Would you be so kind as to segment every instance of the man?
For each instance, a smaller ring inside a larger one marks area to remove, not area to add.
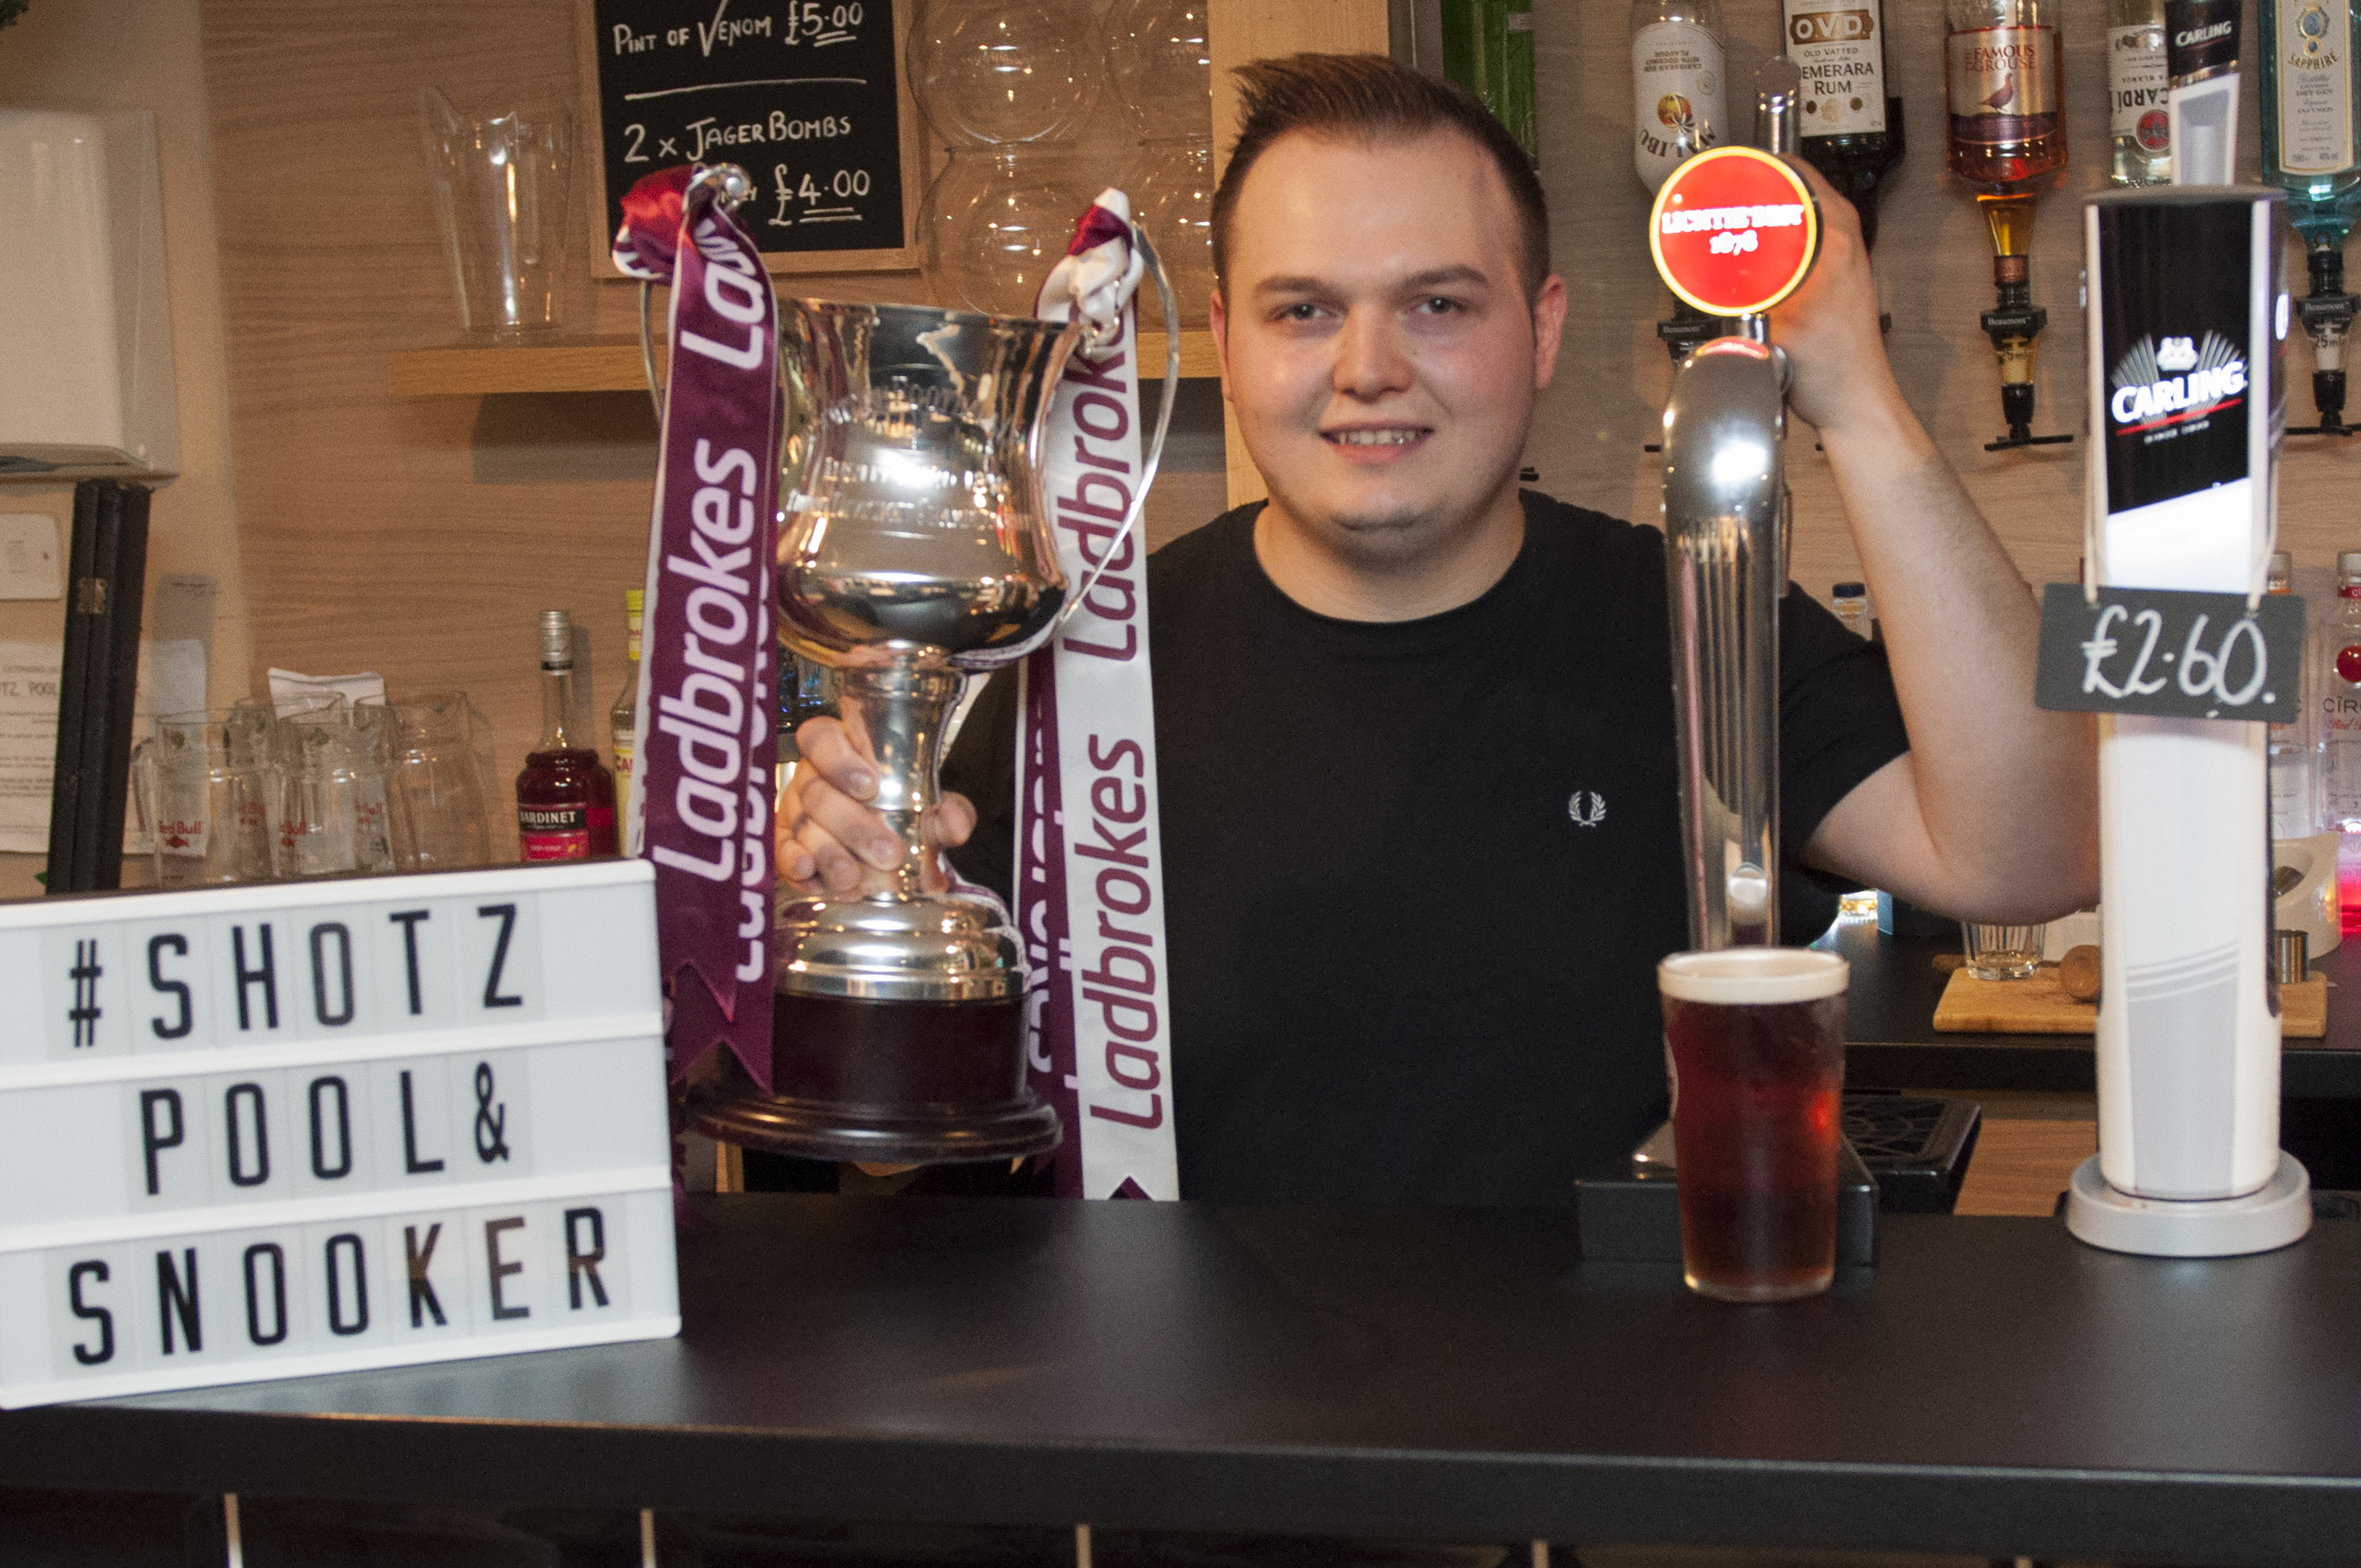
[[[1686,944],[1661,536],[1515,488],[1535,398],[1555,372],[1566,290],[1549,270],[1542,192],[1514,144],[1471,97],[1372,57],[1306,56],[1247,67],[1242,132],[1214,203],[1214,330],[1226,396],[1270,497],[1171,543],[1149,567],[1180,1186],[1187,1196],[1220,1199],[1562,1203],[1577,1174],[1616,1166],[1664,1112],[1653,960]],[[1816,273],[1772,321],[1792,364],[1791,408],[1819,429],[1888,637],[1881,655],[1798,592],[1782,607],[1783,851],[1795,892],[1805,868],[1977,919],[2043,919],[2091,901],[2097,888],[2092,738],[2086,720],[2031,707],[2037,610],[2030,592],[1904,401],[1883,355],[1867,263],[1850,209],[1808,170],[1828,223]],[[875,780],[835,723],[806,725],[803,766],[782,806],[782,875],[845,891],[896,863],[901,846],[865,805]],[[994,810],[983,833],[966,798],[947,797],[939,833],[1005,886],[1011,680],[980,703],[952,772]]]

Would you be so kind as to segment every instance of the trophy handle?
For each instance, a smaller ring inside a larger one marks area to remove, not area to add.
[[[1139,479],[1123,523],[1078,591],[1071,596],[1052,634],[1062,630],[1082,604],[1143,514],[1145,503],[1158,472],[1180,377],[1180,336],[1176,296],[1160,258],[1140,225],[1129,225],[1131,241],[1142,253],[1158,289],[1166,325],[1167,361],[1163,392],[1151,444],[1142,464]]]

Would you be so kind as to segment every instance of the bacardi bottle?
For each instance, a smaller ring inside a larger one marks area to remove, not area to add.
[[[541,740],[516,782],[521,857],[525,861],[584,859],[618,853],[614,778],[581,729],[574,687],[573,627],[567,610],[544,610],[539,623],[540,662],[544,715]]]
[[[2344,286],[2344,247],[2361,211],[2361,134],[2356,134],[2355,104],[2361,90],[2361,0],[2260,0],[2262,170],[2265,179],[2287,190],[2290,219],[2305,242],[2311,287],[2298,312],[2314,349],[2313,398],[2321,422],[2288,433],[2350,434],[2343,415],[2346,397],[2345,346],[2356,304]]]
[[[1884,0],[1783,0],[1785,51],[1803,77],[1800,151],[1858,211],[1865,247],[1874,244],[1877,213],[1876,193],[1881,181],[1902,160],[1904,141],[1900,99],[1887,96]]]
[[[1981,318],[1999,360],[2006,436],[1986,444],[1991,451],[2070,440],[2065,435],[2034,436],[2029,430],[2035,409],[2035,340],[2046,323],[2046,311],[2031,302],[2029,250],[2035,195],[2064,168],[2067,143],[2059,102],[2063,72],[2054,0],[1946,0],[1949,170],[1972,186],[1987,221],[1993,247],[1996,308]]]
[[[2165,27],[2165,0],[2106,0],[2107,57],[2111,148],[2110,181],[2117,186],[2134,187],[2161,184],[2170,180],[2171,165]]]
[[[638,852],[631,807],[636,735],[636,702],[642,652],[644,589],[630,589],[625,592],[627,618],[627,665],[621,690],[609,710],[610,742],[619,816],[619,838],[626,853]]]
[[[2338,604],[2322,640],[2323,656],[2317,666],[2320,699],[2321,828],[2338,834],[2338,880],[2344,933],[2361,932],[2361,550],[2340,553]]]

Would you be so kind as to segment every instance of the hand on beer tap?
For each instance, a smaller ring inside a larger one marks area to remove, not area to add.
[[[890,890],[893,871],[902,863],[906,845],[885,817],[868,803],[875,798],[879,782],[876,763],[836,718],[808,719],[795,732],[801,757],[781,794],[776,811],[776,855],[779,878],[800,894],[850,896]],[[963,844],[975,828],[976,812],[965,796],[947,792],[930,816],[924,837],[931,850],[920,871],[928,892],[944,891],[951,881],[939,851]]]
[[[1794,412],[1823,431],[1869,404],[1902,399],[1883,347],[1876,291],[1856,211],[1815,168],[1791,156],[1785,161],[1810,185],[1819,207],[1822,226],[1816,261],[1804,284],[1771,313],[1772,341],[1786,354],[1789,366],[1788,402]]]
[[[1902,394],[1882,344],[1873,280],[1854,211],[1813,169],[1795,163],[1819,201],[1823,224],[1818,258],[1808,280],[1770,314],[1771,338],[1789,357],[1789,408],[1816,427],[1870,592],[1880,608],[1886,652],[1912,748],[1865,780],[1826,815],[1806,848],[1806,861],[1969,919],[2019,921],[2053,918],[2098,896],[2094,732],[2085,715],[2042,712],[2032,702],[2038,603],[2008,554]]]

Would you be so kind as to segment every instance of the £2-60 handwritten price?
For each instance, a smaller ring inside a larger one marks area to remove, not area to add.
[[[2303,620],[2302,601],[2289,596],[2266,596],[2250,608],[2245,594],[2109,587],[2089,594],[2078,584],[2050,584],[2044,594],[2036,696],[2044,709],[2285,723],[2296,716]]]

